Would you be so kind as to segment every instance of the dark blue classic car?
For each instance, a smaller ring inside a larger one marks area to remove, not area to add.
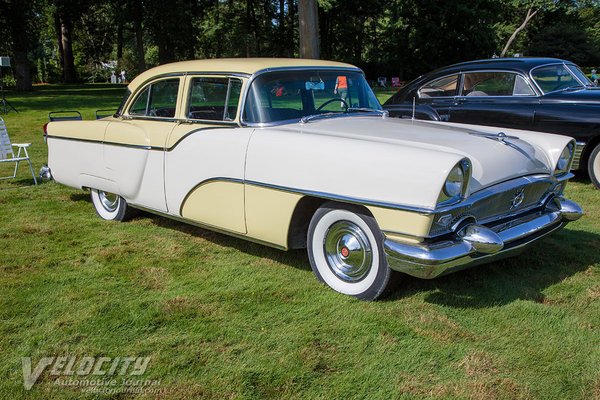
[[[428,119],[432,120],[532,130],[571,136],[577,140],[575,159],[572,168],[586,171],[596,187],[600,189],[600,88],[595,87],[577,65],[565,60],[548,58],[499,58],[461,63],[442,68],[422,76],[409,83],[383,105],[393,117]]]

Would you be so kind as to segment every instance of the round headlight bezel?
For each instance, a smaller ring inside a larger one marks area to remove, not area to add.
[[[453,167],[453,168],[448,175],[444,184],[443,190],[445,195],[449,198],[453,198],[462,194],[462,191],[464,183],[464,172],[462,166],[459,164]]]
[[[453,167],[447,175],[439,195],[437,206],[444,206],[454,204],[466,198],[468,190],[468,186],[471,175],[471,162],[466,158],[464,158]]]
[[[557,175],[564,174],[569,172],[573,160],[574,152],[574,144],[575,143],[571,142],[565,146],[565,147],[562,151],[556,164],[554,173]]]

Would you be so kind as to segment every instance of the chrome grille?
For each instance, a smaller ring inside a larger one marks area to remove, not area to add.
[[[548,196],[556,187],[557,183],[546,176],[544,177],[525,177],[493,186],[476,193],[459,205],[437,211],[430,232],[430,236],[435,236],[450,232],[452,226],[464,218],[472,217],[481,225],[526,212],[541,206]],[[518,201],[522,195],[522,201]]]
[[[577,170],[580,168],[580,164],[581,158],[585,144],[586,143],[577,142],[574,153],[574,156],[571,168],[573,170]]]

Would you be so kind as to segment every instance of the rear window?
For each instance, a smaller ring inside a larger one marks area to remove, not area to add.
[[[458,82],[458,74],[440,78],[422,86],[418,93],[420,98],[441,97],[451,97],[456,95],[457,88]]]

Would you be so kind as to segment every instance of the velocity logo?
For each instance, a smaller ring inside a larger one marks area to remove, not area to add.
[[[60,356],[56,357],[42,357],[33,368],[32,357],[22,357],[22,369],[25,389],[29,391],[48,367],[49,375],[53,377],[55,384],[65,386],[73,386],[116,385],[117,381],[113,377],[117,375],[124,376],[140,376],[145,373],[150,361],[150,357],[83,357],[79,358],[75,356]],[[99,378],[95,380],[74,378],[74,376],[83,377],[91,376]],[[121,384],[128,384],[138,382],[122,380]]]

